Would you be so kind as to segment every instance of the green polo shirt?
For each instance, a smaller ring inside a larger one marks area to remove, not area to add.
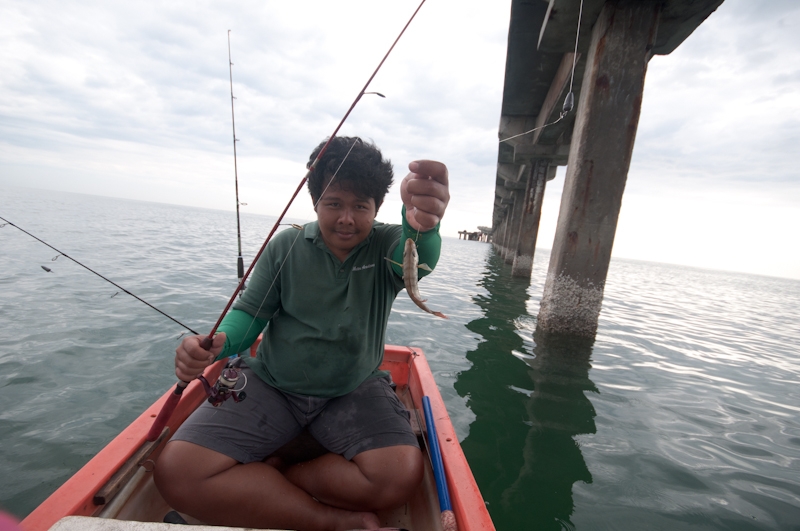
[[[417,233],[406,224],[403,215],[403,226],[375,222],[369,236],[350,252],[343,263],[324,244],[317,222],[306,224],[302,230],[291,228],[276,234],[263,253],[252,273],[248,287],[218,328],[229,337],[221,357],[246,350],[263,330],[264,337],[255,358],[246,358],[247,363],[259,377],[274,387],[296,394],[327,397],[341,396],[353,390],[365,380],[382,373],[378,370],[383,358],[386,328],[393,301],[404,285],[398,269],[384,258],[402,260],[402,246],[397,244],[406,236],[417,237]],[[420,260],[433,267],[438,259],[441,241],[437,228],[419,235]]]

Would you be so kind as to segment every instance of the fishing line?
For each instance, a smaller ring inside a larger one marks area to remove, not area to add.
[[[568,114],[568,110],[567,112],[562,111],[558,119],[552,122],[516,135],[500,140],[499,143],[503,143],[515,138],[527,135],[538,130],[543,129],[552,125],[554,125],[562,120]],[[566,99],[565,102],[566,105]]]
[[[244,379],[244,381],[242,385],[239,389],[231,389],[238,392],[242,391],[246,388],[248,381],[246,373],[244,371],[240,372],[240,374]]]
[[[577,51],[579,39],[579,33],[582,16],[583,0],[580,3],[578,21],[576,31],[576,35],[571,72],[569,91],[565,98],[560,115],[555,121],[532,129],[522,133],[500,140],[499,143],[507,142],[512,139],[520,137],[556,124],[566,117],[573,108],[574,104],[573,82],[577,59]]]
[[[572,93],[574,77],[574,74],[576,66],[577,56],[577,52],[579,37],[579,33],[582,16],[583,0],[581,0],[579,10],[578,24],[576,32],[575,46],[574,49],[572,70],[570,84],[570,88],[569,92]]]
[[[55,261],[59,256],[63,256],[68,259],[118,288],[127,294],[133,297],[192,333],[197,335],[198,333],[191,328],[164,312],[143,299],[114,282],[58,249],[41,239],[4,218],[0,216],[3,221],[35,239],[43,244],[59,253],[59,254],[51,260]],[[47,268],[41,266],[46,272],[52,272]],[[3,224],[0,228],[4,226]]]

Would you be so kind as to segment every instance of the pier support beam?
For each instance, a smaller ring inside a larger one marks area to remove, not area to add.
[[[514,260],[519,242],[520,227],[524,208],[525,199],[523,190],[512,190],[513,204],[509,210],[505,251],[503,256],[504,260],[507,264],[512,264]]]
[[[592,337],[596,334],[597,326],[616,227],[639,119],[647,62],[655,39],[660,5],[657,0],[607,0],[592,30],[592,37],[580,95],[555,239],[536,327],[546,332]]]
[[[505,192],[509,195],[502,200],[503,212],[503,220],[501,226],[501,238],[498,242],[498,253],[503,259],[508,251],[509,239],[514,201],[513,194],[509,191]]]
[[[495,235],[493,242],[496,252],[499,256],[503,257],[505,239],[508,216],[508,208],[502,208],[506,205],[501,204],[500,216],[500,220],[496,226]]]
[[[546,181],[550,178],[550,173],[554,173],[556,166],[551,167],[547,159],[536,159],[529,164],[531,169],[523,199],[523,208],[519,231],[518,243],[513,260],[512,271],[512,276],[530,279],[537,239],[543,199]]]

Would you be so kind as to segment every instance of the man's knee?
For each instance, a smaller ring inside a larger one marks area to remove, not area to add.
[[[374,488],[369,500],[372,510],[379,510],[392,508],[400,506],[407,502],[421,483],[423,476],[423,458],[419,449],[412,446],[397,446],[368,451],[358,455],[353,459]]]
[[[180,504],[180,494],[184,491],[186,475],[181,472],[187,471],[183,463],[183,456],[179,443],[168,443],[159,457],[155,466],[153,476],[154,483],[164,499],[173,507]]]
[[[212,450],[184,441],[175,441],[167,444],[159,457],[155,467],[153,479],[155,484],[162,496],[173,508],[180,509],[184,504],[184,500],[193,497],[202,482],[227,469],[236,464],[235,460]]]

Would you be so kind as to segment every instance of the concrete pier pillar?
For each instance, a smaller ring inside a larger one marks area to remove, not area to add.
[[[523,199],[522,217],[520,223],[518,241],[514,255],[512,267],[512,277],[530,278],[537,239],[545,186],[551,168],[547,159],[538,159],[530,163],[531,171]],[[553,165],[552,170],[557,169]]]
[[[507,230],[505,255],[503,255],[504,261],[508,264],[512,264],[514,260],[519,242],[520,227],[525,203],[524,190],[512,191],[513,204],[509,211]]]
[[[501,257],[503,252],[503,247],[505,236],[505,229],[507,221],[506,211],[502,211],[500,220],[496,227],[495,233],[495,237],[493,241],[496,253]]]
[[[656,34],[660,3],[655,0],[607,0],[594,26],[577,111],[555,239],[536,327],[546,332],[592,337],[596,334],[597,325],[616,227],[640,113],[647,62]]]
[[[511,202],[507,211],[504,226],[504,237],[501,252],[501,257],[505,260],[508,255],[511,242],[511,238],[513,218],[514,199],[513,194],[506,200]]]
[[[507,253],[508,237],[510,226],[511,215],[513,203],[513,198],[509,197],[504,202],[506,209],[504,213],[504,217],[501,234],[502,238],[499,243],[499,255],[504,258],[506,253]]]

